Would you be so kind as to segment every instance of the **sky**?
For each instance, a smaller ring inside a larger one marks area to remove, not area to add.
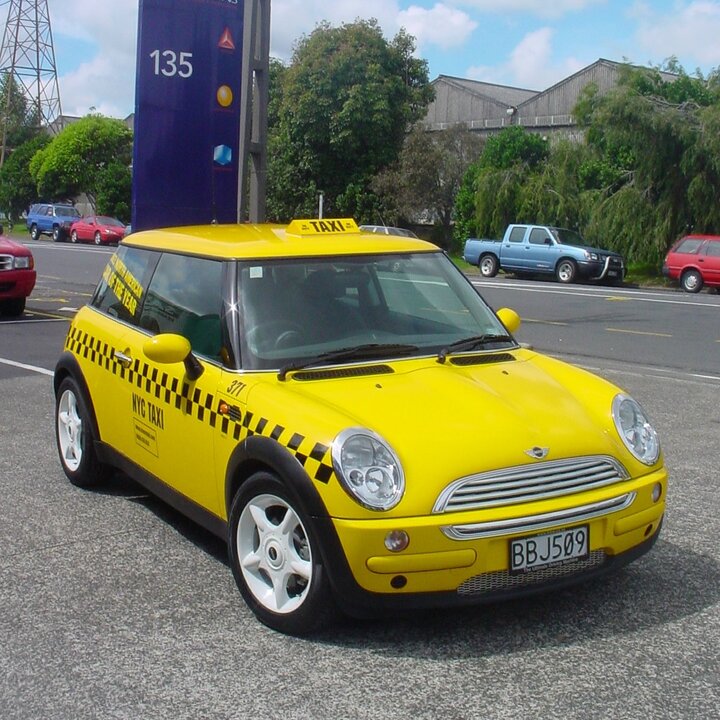
[[[720,65],[720,0],[331,0],[271,0],[271,56],[289,61],[295,42],[324,19],[335,25],[361,18],[376,18],[388,39],[404,28],[417,39],[417,55],[428,61],[430,80],[442,74],[541,91],[600,58],[655,66],[674,55],[689,74],[698,69],[704,74]],[[46,0],[51,19],[63,114],[84,115],[91,111],[122,119],[134,111],[135,59],[139,0]],[[0,18],[6,18],[9,0],[0,0]]]

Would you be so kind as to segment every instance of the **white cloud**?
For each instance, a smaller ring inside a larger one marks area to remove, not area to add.
[[[446,49],[463,45],[478,25],[465,13],[440,3],[436,3],[431,10],[414,5],[398,14],[398,22],[412,35],[417,39],[419,46],[434,45]]]
[[[702,65],[718,65],[720,61],[720,45],[717,40],[720,35],[720,2],[712,2],[708,0],[698,0],[687,4],[676,4],[669,14],[660,15],[647,4],[639,4],[634,7],[632,15],[639,23],[636,35],[638,44],[656,63],[672,55],[687,58]],[[686,67],[687,72],[692,72],[695,67]]]
[[[272,0],[271,45],[271,55],[287,61],[290,58],[294,44],[302,35],[311,33],[321,20],[326,20],[333,26],[354,21],[359,18],[365,19],[376,18],[385,35],[392,36],[399,28],[397,20],[399,9],[398,2],[385,0],[334,0],[331,4],[325,0]]]
[[[590,6],[605,3],[607,0],[456,0],[455,4],[468,7],[485,12],[497,14],[526,13],[541,17],[560,17],[571,12],[578,12],[584,10]]]
[[[469,68],[467,74],[469,78],[537,90],[543,90],[582,68],[585,64],[572,57],[565,58],[559,63],[552,63],[552,40],[554,32],[551,28],[544,27],[526,35],[512,51],[506,62],[494,67],[478,66]]]

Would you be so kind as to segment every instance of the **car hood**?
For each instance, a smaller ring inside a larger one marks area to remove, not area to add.
[[[23,245],[4,236],[0,236],[0,253],[4,254],[8,254],[16,256],[31,256],[31,251]]]
[[[622,259],[622,255],[619,253],[601,248],[596,247],[588,245],[575,245],[571,247],[577,247],[588,252],[592,252],[600,255],[614,257]]]
[[[394,373],[338,380],[288,380],[275,386],[276,391],[292,393],[292,400],[285,395],[286,406],[299,410],[297,417],[311,419],[314,426],[320,417],[331,434],[350,427],[370,428],[391,444],[402,464],[409,483],[421,480],[428,497],[434,498],[449,482],[467,475],[535,462],[531,451],[538,447],[547,451],[546,460],[597,454],[617,456],[621,451],[611,417],[611,401],[619,389],[584,371],[526,350],[516,352],[518,359],[462,367],[433,360],[393,362]],[[335,435],[316,439],[330,445]],[[428,507],[418,507],[409,512],[428,512]]]

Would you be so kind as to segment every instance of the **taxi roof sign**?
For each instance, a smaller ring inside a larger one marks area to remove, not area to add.
[[[287,226],[286,233],[300,236],[311,235],[336,234],[356,233],[360,232],[359,228],[354,219],[295,219]]]

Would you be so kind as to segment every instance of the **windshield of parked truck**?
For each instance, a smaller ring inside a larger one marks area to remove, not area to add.
[[[577,231],[561,228],[550,228],[550,230],[557,242],[567,245],[578,246],[584,246],[587,244]]]

